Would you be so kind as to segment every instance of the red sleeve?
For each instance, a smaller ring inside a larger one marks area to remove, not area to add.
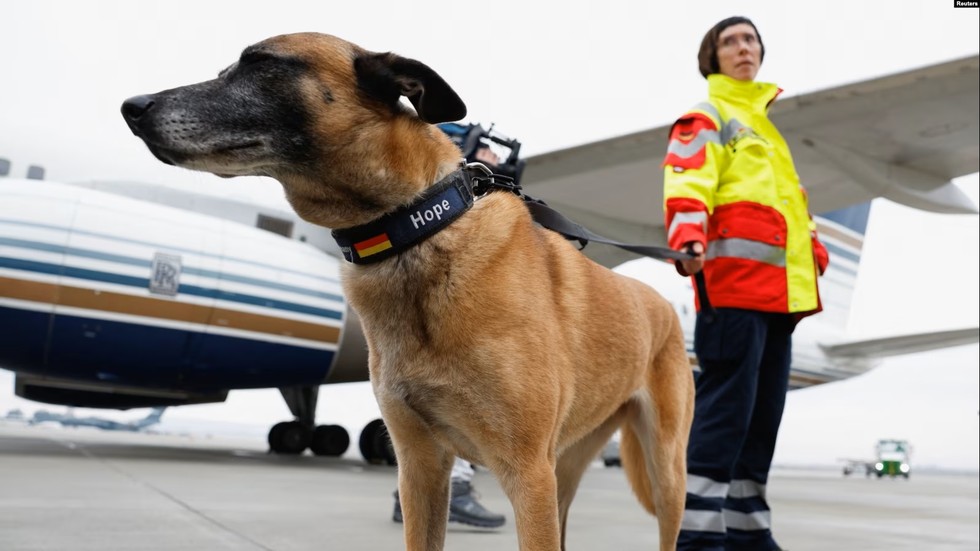
[[[815,232],[812,233],[812,241],[815,260],[817,264],[819,274],[823,275],[829,263],[829,254],[827,250],[817,237]]]

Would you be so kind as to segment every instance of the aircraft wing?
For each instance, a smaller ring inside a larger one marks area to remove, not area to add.
[[[980,328],[972,328],[908,335],[842,343],[831,345],[820,345],[821,349],[830,357],[843,358],[852,358],[871,357],[878,358],[932,350],[955,346],[972,344],[980,342]]]
[[[802,181],[808,191],[811,211],[817,214],[882,197],[919,209],[944,213],[977,213],[976,205],[952,183],[951,179],[980,171],[980,56],[974,56],[780,100],[773,105],[770,116],[789,144]],[[668,125],[530,157],[521,182],[525,190],[598,234],[629,243],[664,244],[662,160],[667,147]],[[622,250],[593,243],[583,252],[610,268],[636,256]]]

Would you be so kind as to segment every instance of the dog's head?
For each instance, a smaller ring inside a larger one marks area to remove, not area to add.
[[[465,117],[466,109],[459,97],[439,75],[422,63],[390,53],[373,53],[330,35],[305,33],[274,37],[246,48],[237,62],[220,72],[216,79],[128,99],[122,106],[122,114],[134,134],[141,138],[156,157],[165,163],[224,176],[251,175],[271,176],[281,182],[293,207],[305,219],[334,229],[360,224],[409,201],[426,187],[455,169],[461,153],[432,123],[455,120]],[[399,102],[404,95],[416,109],[414,113]]]

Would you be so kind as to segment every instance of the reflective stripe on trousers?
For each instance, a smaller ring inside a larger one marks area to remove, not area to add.
[[[720,483],[705,477],[689,474],[687,480],[687,493],[692,497],[689,502],[696,501],[696,497],[708,503],[715,501],[726,504],[723,508],[712,510],[686,509],[682,521],[682,530],[724,533],[728,527],[740,530],[768,530],[771,526],[771,515],[765,500],[765,485],[751,480],[734,480],[730,483]]]

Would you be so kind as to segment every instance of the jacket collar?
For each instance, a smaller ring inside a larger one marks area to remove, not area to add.
[[[718,98],[730,103],[746,106],[755,111],[760,111],[764,112],[782,91],[779,87],[772,83],[753,81],[741,81],[722,74],[712,74],[707,77],[709,88],[709,97]]]

